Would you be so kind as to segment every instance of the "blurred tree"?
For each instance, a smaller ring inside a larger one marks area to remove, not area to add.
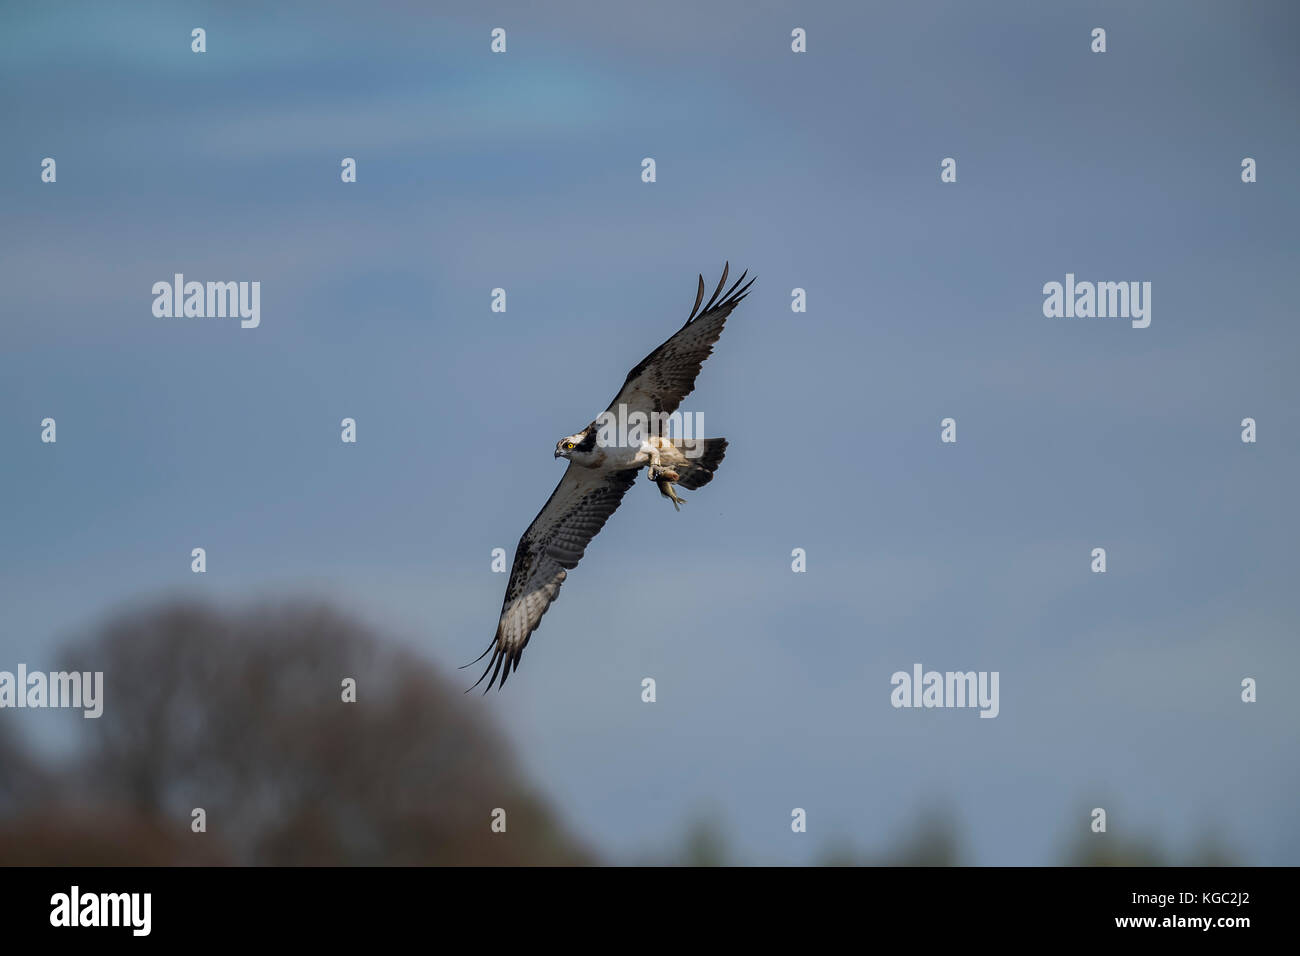
[[[961,842],[956,818],[949,810],[939,807],[931,807],[920,812],[913,824],[882,852],[875,854],[858,852],[851,844],[840,842],[826,848],[818,860],[819,866],[962,866]]]
[[[20,807],[38,804],[47,796],[51,786],[50,777],[27,752],[9,721],[1,721],[0,726],[0,817],[13,813]]]
[[[52,862],[298,864],[571,864],[591,861],[519,777],[505,743],[484,719],[484,712],[413,655],[382,645],[359,625],[325,606],[264,606],[230,614],[192,603],[178,603],[117,617],[69,656],[68,667],[105,672],[104,715],[84,723],[85,755],[66,775],[59,815],[31,810],[26,828],[97,834],[88,841],[65,840]],[[0,862],[36,859],[21,820],[0,829]],[[205,809],[207,833],[191,833],[191,811]],[[492,811],[507,810],[507,832],[491,832]],[[356,679],[356,703],[342,702],[343,678]]]
[[[721,828],[715,821],[717,817],[701,817],[688,827],[679,865],[702,867],[718,867],[730,865],[727,839]]]
[[[1094,833],[1085,827],[1090,815],[1085,808],[1076,813],[1077,819],[1085,822],[1072,839],[1068,839],[1060,856],[1066,866],[1227,866],[1240,865],[1240,862],[1212,828],[1207,828],[1188,853],[1175,856],[1167,852],[1156,837],[1136,833],[1131,830],[1115,827],[1115,815],[1111,813],[1111,826],[1109,832],[1102,834]]]

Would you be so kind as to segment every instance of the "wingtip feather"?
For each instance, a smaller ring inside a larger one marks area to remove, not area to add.
[[[696,300],[690,314],[685,324],[689,325],[694,319],[704,296],[705,286],[702,274],[698,276],[698,287]]]
[[[717,287],[702,311],[706,313],[711,310],[714,306],[725,285],[729,272],[729,261],[724,264],[724,269]]]

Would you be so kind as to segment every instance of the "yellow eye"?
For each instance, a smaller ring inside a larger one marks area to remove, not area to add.
[[[577,446],[572,442],[565,442],[564,447],[567,450],[572,450]]]

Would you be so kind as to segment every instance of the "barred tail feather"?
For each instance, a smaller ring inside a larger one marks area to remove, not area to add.
[[[680,477],[676,483],[681,489],[694,490],[709,483],[724,457],[728,442],[725,438],[702,439],[703,451],[696,457],[688,457],[688,463],[684,466],[679,465],[675,467]],[[688,449],[690,443],[684,443]],[[693,452],[699,449],[689,449]]]

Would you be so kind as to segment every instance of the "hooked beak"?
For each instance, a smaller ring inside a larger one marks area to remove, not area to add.
[[[557,459],[561,457],[560,452],[557,447],[553,457]]]

